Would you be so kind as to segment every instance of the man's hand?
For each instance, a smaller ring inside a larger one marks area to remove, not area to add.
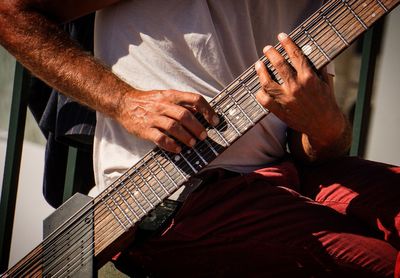
[[[179,152],[180,148],[176,140],[191,147],[199,140],[205,139],[207,134],[203,125],[195,118],[193,113],[198,112],[211,124],[216,124],[218,120],[217,116],[205,99],[198,94],[174,91],[172,90],[143,92],[132,87],[113,74],[109,68],[81,49],[59,28],[58,23],[70,20],[93,11],[106,7],[120,0],[87,0],[83,1],[73,0],[60,1],[52,0],[12,0],[8,1],[0,0],[0,43],[34,74],[62,93],[116,120],[131,133],[148,140],[169,151]]]
[[[194,146],[197,140],[203,140],[208,136],[204,127],[195,117],[193,113],[198,112],[212,125],[217,125],[219,121],[218,117],[207,101],[200,95],[193,93],[183,92],[172,90],[158,91],[136,92],[125,93],[121,101],[120,111],[115,118],[130,132],[144,139],[150,140],[160,147],[168,151],[179,153],[181,149],[175,139],[190,147]]]
[[[286,51],[292,64],[289,64],[286,60],[275,48],[267,45],[264,49],[264,53],[273,66],[277,71],[283,82],[281,85],[272,80],[263,63],[259,61],[256,65],[256,69],[261,83],[261,88],[257,95],[258,101],[288,125],[291,129],[303,135],[297,138],[302,141],[296,145],[304,150],[294,150],[295,154],[301,152],[307,156],[307,160],[315,160],[323,156],[340,155],[346,151],[350,142],[348,135],[345,142],[340,142],[343,138],[343,134],[348,132],[348,123],[338,106],[334,97],[332,80],[327,73],[325,69],[321,71],[321,77],[316,74],[310,66],[307,59],[297,45],[285,34],[281,33],[278,37],[279,41]],[[339,153],[332,154],[328,153],[334,150]],[[340,150],[336,149],[339,142]]]

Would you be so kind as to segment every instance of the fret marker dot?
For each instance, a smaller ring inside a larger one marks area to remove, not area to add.
[[[373,19],[376,15],[376,13],[372,13],[371,17],[372,15]]]
[[[174,159],[176,162],[180,160],[180,156],[176,155],[174,158]]]
[[[187,154],[190,154],[191,152],[191,150],[187,150]]]
[[[311,46],[307,44],[305,45],[301,48],[303,52],[305,55],[309,55],[312,51],[313,50],[312,46]]]
[[[196,161],[196,164],[199,165],[201,163],[198,161]]]

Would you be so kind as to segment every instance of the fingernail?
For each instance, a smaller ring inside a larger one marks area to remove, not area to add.
[[[287,34],[282,32],[282,33],[279,34],[278,37],[279,40],[283,40],[287,38],[289,36]]]
[[[212,119],[212,124],[215,126],[219,124],[220,120],[218,116],[214,115]]]
[[[205,132],[203,132],[200,134],[200,138],[201,140],[205,140],[206,139],[208,135],[207,136],[207,132],[203,131]]]
[[[263,62],[259,61],[255,63],[255,68],[257,71],[261,69],[261,63]]]
[[[268,45],[264,47],[263,52],[265,53],[266,52],[271,48],[273,47],[270,45]]]
[[[175,150],[178,154],[179,153],[182,151],[182,148],[178,146]]]
[[[192,138],[189,143],[189,144],[192,148],[196,143],[196,140]]]

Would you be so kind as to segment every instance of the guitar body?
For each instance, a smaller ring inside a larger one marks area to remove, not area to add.
[[[84,235],[80,241],[76,241],[70,237],[65,238],[66,244],[57,244],[55,249],[51,244],[49,248],[43,247],[42,251],[45,257],[63,257],[62,261],[58,263],[54,260],[45,260],[43,263],[43,277],[50,277],[57,276],[57,273],[63,272],[67,264],[74,261],[74,259],[79,258],[76,262],[77,266],[76,272],[72,272],[68,277],[85,277],[92,278],[95,268],[93,252],[83,253],[82,250],[90,250],[94,242],[94,237],[93,214],[88,216],[87,220],[82,222],[75,226],[76,230],[81,230]],[[59,208],[43,221],[43,237],[46,238],[54,232],[83,207],[92,202],[93,199],[83,194],[77,193],[60,206]],[[69,252],[68,248],[74,251],[73,252]],[[66,268],[67,273],[69,268]]]

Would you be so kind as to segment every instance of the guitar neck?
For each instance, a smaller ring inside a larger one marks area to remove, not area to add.
[[[130,235],[134,226],[138,222],[164,200],[205,167],[270,112],[257,102],[254,95],[260,87],[259,81],[253,64],[214,98],[210,103],[222,120],[218,127],[207,127],[208,138],[196,144],[194,148],[183,147],[180,154],[168,153],[159,148],[155,148],[113,183],[75,216],[64,224],[18,264],[7,272],[4,276],[17,277],[33,273],[41,273],[40,262],[53,259],[44,256],[41,246],[51,246],[56,242],[62,243],[66,234],[73,234],[79,240],[82,232],[76,223],[94,220],[94,236],[92,248],[84,254],[93,254],[95,257],[109,259]],[[330,0],[293,31],[289,35],[309,59],[311,65],[317,70],[326,65],[380,18],[398,5],[400,0]],[[259,58],[267,67],[278,83],[283,82],[268,60],[263,57]],[[288,60],[288,56],[279,43],[274,47]],[[64,254],[77,251],[66,248]],[[73,272],[68,268],[63,273]]]

